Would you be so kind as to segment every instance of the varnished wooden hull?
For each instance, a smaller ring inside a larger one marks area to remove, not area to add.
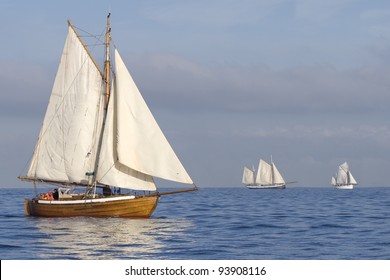
[[[157,206],[158,200],[158,196],[143,196],[139,197],[129,196],[124,196],[116,199],[115,198],[99,199],[76,200],[66,202],[62,201],[49,201],[34,199],[25,199],[24,203],[25,213],[27,215],[45,217],[72,217],[79,216],[102,217],[115,217],[138,218],[149,218]]]

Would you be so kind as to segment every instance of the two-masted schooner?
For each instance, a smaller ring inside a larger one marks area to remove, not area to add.
[[[250,189],[282,189],[286,188],[286,183],[281,174],[273,162],[270,164],[260,158],[258,169],[257,168],[257,172],[252,168],[244,167],[242,182],[247,187]]]
[[[39,183],[47,183],[55,186],[54,196],[37,194],[34,199],[25,199],[25,215],[52,217],[83,216],[106,217],[116,216],[121,217],[146,218],[152,214],[161,195],[196,190],[196,187],[162,132],[139,91],[117,50],[114,50],[114,63],[111,62],[111,37],[110,16],[108,14],[104,45],[105,53],[104,70],[101,69],[82,40],[75,27],[68,20],[68,33],[47,109],[40,132],[26,176],[18,176],[21,180],[33,182],[35,186]],[[158,192],[153,177],[193,185],[191,188],[169,192]]]
[[[338,171],[337,171],[336,175],[332,177],[331,181],[331,185],[338,189],[353,189],[354,185],[357,185],[357,182],[350,171],[347,162],[342,163],[344,164],[339,165]]]

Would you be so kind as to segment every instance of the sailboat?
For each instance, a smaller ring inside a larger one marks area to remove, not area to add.
[[[260,159],[258,168],[256,173],[254,168],[251,169],[247,167],[244,167],[242,182],[247,187],[250,189],[282,189],[286,188],[286,183],[281,174],[271,159],[271,165],[264,160]]]
[[[347,162],[342,163],[344,164],[339,165],[338,171],[337,171],[336,175],[332,177],[331,181],[331,185],[338,189],[353,189],[354,185],[357,185],[357,182],[350,171]]]
[[[108,15],[105,32],[104,53],[104,70],[101,69],[74,26],[68,21],[68,33],[47,109],[40,132],[26,175],[17,177],[25,181],[33,182],[36,190],[36,197],[24,201],[26,215],[49,217],[65,217],[78,216],[148,218],[154,211],[161,195],[198,190],[161,130],[144,100],[116,48],[113,53],[115,61],[111,61],[111,38],[110,15]],[[160,178],[193,186],[185,189],[166,192],[158,192],[154,178]],[[39,183],[45,183],[55,186],[54,191],[39,195],[36,188]]]

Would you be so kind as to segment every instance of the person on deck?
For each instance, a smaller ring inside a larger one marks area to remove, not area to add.
[[[59,199],[59,195],[57,187],[56,189],[54,189],[52,196],[54,200],[58,200]]]

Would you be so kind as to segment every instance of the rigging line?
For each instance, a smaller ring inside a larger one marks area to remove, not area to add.
[[[95,35],[78,27],[74,25],[73,25],[76,29],[84,33],[88,34],[88,36],[86,35],[82,35],[79,37],[87,37],[94,38],[98,41],[103,43],[104,45],[104,41],[102,40],[101,39],[105,33],[105,27],[104,30],[100,35]]]
[[[102,46],[105,44],[86,44],[87,47],[91,47],[89,46],[94,47],[98,46]]]

